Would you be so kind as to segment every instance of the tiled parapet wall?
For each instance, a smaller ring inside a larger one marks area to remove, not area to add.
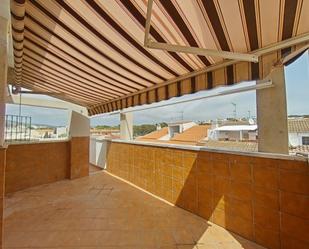
[[[70,168],[70,147],[68,141],[61,142],[57,142],[22,144],[15,144],[9,145],[6,154],[5,186],[5,193],[10,193],[31,187],[61,180],[68,178]]]
[[[5,174],[6,156],[6,149],[8,148],[0,147],[0,249],[2,249],[3,239],[3,220],[4,202],[4,192]]]
[[[86,176],[90,175],[89,174],[89,137],[72,137],[70,141],[70,173],[69,177],[70,179],[74,179]]]
[[[172,203],[258,243],[268,248],[289,248],[294,249],[309,248],[309,169],[308,164],[305,160],[300,161],[284,159],[277,159],[213,152],[186,150],[113,142],[109,148],[107,170],[111,173],[120,177]]]

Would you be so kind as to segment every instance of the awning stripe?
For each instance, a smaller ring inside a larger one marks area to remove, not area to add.
[[[298,0],[285,0],[284,7],[284,19],[283,24],[282,41],[291,37],[293,32],[295,18],[297,6],[298,4]]]
[[[257,30],[256,14],[255,9],[255,0],[242,0],[244,8],[245,16],[247,27],[250,45],[251,50],[255,50],[259,48]]]
[[[125,8],[129,11],[132,15],[140,24],[144,29],[145,25],[146,20],[144,17],[134,5],[130,0],[120,0]],[[173,52],[167,52],[175,59],[184,67],[189,71],[192,72],[193,70],[193,68],[180,57],[177,53]],[[159,42],[166,43],[166,41],[156,30],[153,26],[151,26],[150,31],[151,36],[155,38],[156,41]]]
[[[43,7],[39,4],[32,0],[28,0],[36,7],[46,15],[72,35],[85,44],[89,47],[96,51],[98,53],[103,57],[107,59],[118,66],[131,73],[137,76],[138,77],[142,77],[130,69],[124,66],[120,63],[116,61],[112,58],[94,46],[63,23],[59,21],[59,20]],[[137,65],[139,66],[145,70],[151,73],[162,80],[166,80],[165,78],[150,70],[146,68],[142,65]],[[128,56],[119,49],[114,45],[112,48],[118,52],[123,56],[128,59],[133,61],[133,59]],[[101,38],[103,41],[104,37],[103,36],[99,38]],[[107,39],[106,42],[108,41]]]
[[[147,1],[131,0],[106,1],[98,0],[76,1],[12,0],[11,6],[12,18],[12,28],[15,70],[15,83],[35,89],[39,87],[57,92],[63,92],[65,98],[87,106],[91,114],[112,111],[138,105],[149,104],[174,97],[254,79],[262,79],[271,72],[273,65],[282,65],[281,61],[286,54],[300,54],[294,50],[306,44],[309,33],[309,24],[307,16],[309,5],[303,0],[289,0],[268,2],[252,0],[234,0],[228,1],[206,0],[191,1],[155,0],[151,20],[150,35],[156,42],[244,53],[257,53],[261,55],[257,64],[227,60],[212,56],[198,56],[193,54],[170,52],[163,50],[144,48],[144,30],[147,7]],[[282,41],[287,41],[290,47],[284,48]],[[299,37],[299,42],[294,41]]]
[[[104,87],[102,88],[98,86],[94,86],[86,83],[75,78],[73,78],[68,74],[53,68],[49,65],[45,64],[38,60],[32,57],[27,55],[27,53],[25,53],[24,61],[25,65],[29,64],[35,67],[37,71],[43,70],[44,71],[50,73],[50,74],[62,79],[68,84],[70,83],[74,85],[78,84],[84,88],[93,90],[101,92]],[[104,95],[108,96],[111,98],[115,97],[119,97],[122,95],[112,92],[114,93],[109,93],[108,91],[104,91]],[[51,71],[44,69],[46,68],[51,69],[52,72],[49,72]],[[59,74],[56,74],[52,73],[54,71],[58,73]],[[39,66],[35,64],[36,63],[40,64],[39,65]],[[73,82],[77,82],[78,83],[73,83]],[[67,80],[70,79],[72,80]]]
[[[73,97],[71,96],[69,97],[65,95],[63,96],[59,95],[56,97],[65,101],[71,102],[76,104],[81,105],[81,103],[85,106],[89,105],[89,102],[82,100],[80,100],[80,97]],[[49,87],[39,86],[33,86],[33,85],[32,81],[25,80],[21,83],[21,87],[28,88],[33,88],[34,91],[43,91],[50,92],[50,91]]]
[[[140,86],[139,88],[127,84],[123,82],[121,82],[116,79],[112,79],[107,75],[100,71],[90,65],[89,65],[77,58],[73,56],[61,48],[49,43],[46,39],[42,37],[37,35],[38,34],[32,31],[27,28],[25,28],[26,31],[30,33],[38,39],[38,40],[41,39],[40,44],[33,41],[35,40],[30,38],[32,37],[28,37],[26,32],[25,39],[28,40],[36,46],[49,53],[56,57],[61,59],[62,57],[65,58],[67,57],[71,59],[75,60],[79,63],[89,68],[99,74],[107,78],[106,83],[108,83],[112,86],[118,87],[122,88],[122,86],[126,86],[131,89],[136,90],[140,89],[140,87],[145,87],[145,85],[140,84],[136,82],[131,82],[136,85]],[[49,49],[48,50],[43,47],[48,47],[48,44],[49,45],[55,48],[67,56],[60,56],[54,53]],[[82,68],[78,67],[79,70],[84,72],[87,74],[91,75],[96,78],[98,77],[88,71],[86,71]],[[63,60],[65,61],[70,65],[76,68],[77,66],[67,60]],[[103,79],[97,78],[101,81]],[[116,84],[116,85],[112,83],[113,82],[117,83]],[[47,46],[43,45],[47,44]],[[109,81],[112,80],[112,82]],[[126,87],[125,90],[127,90]]]
[[[160,100],[165,100],[173,97],[185,95],[193,92],[194,87],[198,82],[201,85],[203,85],[199,90],[211,89],[218,86],[230,85],[236,82],[256,80],[265,78],[270,72],[269,65],[273,65],[278,64],[278,51],[262,56],[260,63],[252,63],[242,62],[227,66],[223,68],[212,71],[196,76],[192,77],[188,80],[188,79],[183,80],[163,86],[157,88],[158,98]],[[156,102],[155,98],[148,97],[150,98],[141,104],[150,104]],[[166,89],[167,86],[168,96],[166,99],[166,94],[159,94],[163,92],[159,89]],[[150,96],[149,94],[155,93],[155,88],[146,92],[146,96]],[[201,80],[204,81],[206,80],[207,84],[202,84]],[[127,105],[122,107],[125,108],[130,107]],[[295,46],[291,49],[295,51]],[[135,95],[129,97],[133,99]],[[261,70],[259,69],[265,67],[265,69]],[[195,85],[191,83],[195,81]],[[116,109],[111,110],[115,111]],[[238,81],[235,79],[239,79]],[[205,75],[202,77],[200,76]]]
[[[190,46],[195,47],[199,47],[197,43],[191,33],[186,24],[183,20],[179,13],[175,7],[170,0],[160,0],[161,5],[162,5],[179,29],[188,42]],[[200,56],[199,54],[198,58],[207,66],[211,65],[210,64],[210,63],[206,57],[204,56]]]
[[[76,93],[80,95],[81,96],[86,96],[87,98],[95,100],[99,98],[107,100],[109,99],[104,96],[98,96],[100,95],[94,92],[87,91],[87,89],[84,89],[75,85],[73,86],[65,83],[65,82],[57,80],[56,78],[51,77],[44,75],[41,73],[34,73],[33,70],[25,65],[23,72],[23,75],[27,75],[28,77],[32,77],[43,80],[48,83],[55,86],[59,85],[59,88],[63,90],[67,90],[67,91],[71,90],[71,93]]]
[[[114,81],[120,84],[126,85],[133,88],[131,85],[128,85],[124,82],[122,82],[114,78],[113,78],[99,70],[88,64],[83,61],[77,57],[65,51],[65,50],[58,46],[49,42],[48,40],[41,36],[36,32],[26,27],[25,30],[35,36],[42,40],[49,45],[59,50],[66,55],[66,56],[75,60],[79,62],[78,63],[82,64],[85,66],[90,68],[100,74],[101,74],[110,80]],[[150,85],[146,85],[133,80],[130,81],[134,84],[133,85],[137,85],[140,87],[145,87]],[[136,87],[135,90],[140,89]],[[126,79],[129,80],[129,78]],[[27,35],[26,36],[27,38]]]
[[[46,86],[39,83],[42,81],[38,81],[32,78],[33,77],[29,78],[27,76],[23,76],[23,82],[27,83],[31,83],[31,82],[35,83],[35,87],[38,88],[38,87],[42,89],[46,89],[50,91],[54,91],[53,90],[58,93],[57,88],[53,88],[52,86]],[[83,102],[88,104],[91,103],[86,97],[81,98],[76,94],[70,94],[70,98],[74,98],[76,99],[80,98]],[[67,96],[65,92],[61,92],[62,93],[58,95],[60,96]],[[94,100],[93,102],[95,102]]]
[[[296,13],[297,6],[298,4],[298,0],[285,0],[284,5],[284,15],[282,37],[283,40],[288,38],[292,36],[294,25]],[[281,50],[281,54],[283,57],[291,53],[291,49],[290,48],[286,48]]]
[[[25,5],[25,1],[21,0],[12,0],[11,3],[11,13],[12,31],[13,29],[12,35],[13,41],[14,55],[17,55],[14,59],[15,75],[15,81],[18,85],[21,81],[22,67],[23,58],[22,60],[23,50],[23,44],[24,32],[23,34],[24,26]]]
[[[52,73],[56,70],[49,70],[45,69],[50,67],[46,65],[44,65],[38,69],[36,65],[32,63],[26,58],[25,57],[23,67],[32,71],[32,72],[36,72],[40,74],[43,77],[47,77],[53,79],[57,81],[61,84],[62,83],[68,85],[72,85],[70,86],[77,88],[75,89],[80,89],[86,92],[92,93],[94,95],[97,93],[101,93],[100,89],[98,88],[91,87],[87,87],[82,83],[84,82],[74,81],[75,80],[68,77],[68,78],[62,76],[62,72],[58,71],[57,70],[58,74],[56,74]],[[112,99],[114,95],[112,95],[106,92],[105,92],[100,96],[104,96],[109,99]],[[115,95],[118,96],[119,97],[120,95]]]
[[[208,16],[214,31],[217,37],[217,39],[220,45],[221,49],[222,50],[226,51],[230,51],[230,47],[229,46],[221,23],[219,18],[218,13],[213,0],[202,0],[203,5],[206,12]]]
[[[28,80],[40,83],[39,85],[42,86],[43,84],[46,85],[50,86],[52,90],[56,91],[58,85],[58,89],[60,89],[62,93],[68,93],[73,96],[75,96],[82,99],[96,101],[97,98],[93,95],[88,95],[84,93],[81,91],[76,91],[76,89],[69,90],[67,86],[66,87],[62,87],[62,86],[57,84],[57,82],[54,82],[54,83],[49,80],[43,79],[45,78],[38,76],[33,75],[35,74],[28,73],[28,71],[24,70],[23,75],[23,79],[28,79]]]
[[[131,92],[126,89],[121,87],[116,87],[115,85],[114,89],[109,83],[104,82],[99,79],[98,80],[98,81],[91,80],[90,78],[86,77],[81,73],[78,72],[78,70],[83,71],[76,67],[71,65],[71,67],[68,66],[64,69],[69,73],[71,73],[72,77],[77,78],[77,77],[83,80],[85,80],[85,82],[90,82],[94,84],[95,85],[104,87],[104,88],[107,92],[114,93],[119,93],[119,94]],[[65,64],[60,64],[46,57],[42,54],[29,47],[28,45],[24,45],[25,51],[28,56],[30,56],[27,51],[31,52],[42,59],[43,61],[45,60],[57,66],[62,69]],[[49,51],[44,50],[43,51],[47,53]],[[43,62],[40,63],[44,64]],[[84,73],[86,73],[85,70]],[[33,45],[33,40],[32,43]],[[57,58],[60,59],[62,58]],[[96,77],[91,77],[94,78]]]
[[[26,18],[28,18],[36,24],[45,31],[49,33],[49,35],[50,35],[58,39],[73,50],[74,50],[91,61],[95,64],[96,64],[108,71],[113,73],[126,80],[130,82],[138,82],[133,79],[133,80],[130,78],[106,66],[102,63],[94,58],[90,56],[86,53],[75,46],[74,46],[71,44],[66,40],[57,34],[52,31],[47,27],[41,23],[33,17],[27,13],[26,14]],[[149,84],[153,84],[156,83],[139,75],[138,76],[139,78],[144,80],[148,82]],[[116,77],[112,76],[106,74],[106,77],[109,77],[114,80],[115,78]]]
[[[86,1],[90,7],[91,6],[94,11],[96,12],[107,22],[120,34],[137,49],[142,53],[166,70],[168,72],[175,76],[179,75],[173,70],[160,61],[145,49],[130,36],[126,31],[122,29],[122,27],[115,22],[96,2],[92,0],[86,0]],[[58,3],[63,1],[60,0],[56,0],[58,1]]]
[[[231,85],[234,84],[234,65],[231,65],[226,67],[227,81],[227,85]]]

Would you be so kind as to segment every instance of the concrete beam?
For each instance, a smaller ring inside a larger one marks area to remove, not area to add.
[[[88,116],[88,113],[87,108],[79,105],[67,102],[60,100],[56,100],[40,98],[36,98],[29,96],[24,96],[27,94],[23,94],[21,98],[22,99],[20,99],[20,95],[12,95],[7,99],[7,103],[16,104],[20,104],[20,100],[21,100],[21,104],[23,105],[30,106],[43,107],[47,108],[64,109],[73,110],[77,112],[86,116]]]
[[[6,107],[7,85],[7,80],[8,58],[8,37],[9,23],[7,19],[0,16],[0,186],[1,184],[0,193],[0,220],[1,218],[0,227],[0,248],[2,248],[3,242],[3,209],[4,205],[5,171],[6,158],[5,137],[5,115]]]
[[[7,93],[7,81],[8,59],[8,36],[9,24],[8,20],[2,17],[0,17],[0,147],[4,145],[4,140],[5,118],[5,108]]]
[[[120,139],[125,140],[133,140],[133,113],[120,113]]]
[[[73,111],[71,112],[70,121],[69,133],[70,141],[70,171],[69,178],[74,179],[86,176],[89,174],[89,153],[90,131],[90,119],[79,113]]]
[[[71,111],[69,121],[70,126],[69,127],[69,137],[89,137],[90,135],[90,121],[89,117],[87,117],[75,111]]]
[[[267,78],[272,81],[274,87],[260,90],[257,90],[256,100],[257,102],[258,137],[258,148],[259,152],[287,154],[289,153],[288,135],[287,106],[286,101],[286,93],[284,71],[284,67],[282,66],[274,69]]]

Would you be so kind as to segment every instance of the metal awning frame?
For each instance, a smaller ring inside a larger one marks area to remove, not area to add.
[[[154,42],[149,36],[151,23],[151,17],[153,2],[153,0],[148,0],[147,9],[145,29],[144,46],[148,48],[154,49],[167,50],[165,51],[179,52],[193,54],[198,55],[209,56],[220,57],[226,59],[230,59],[240,61],[245,61],[257,63],[259,62],[259,54],[250,53],[252,54],[246,53],[241,53],[226,51],[221,51],[196,47],[192,47],[186,46],[176,45],[165,43]]]

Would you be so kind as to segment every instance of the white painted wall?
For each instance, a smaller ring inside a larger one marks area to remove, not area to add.
[[[123,140],[133,140],[133,113],[120,113],[120,139]]]
[[[90,163],[104,169],[106,168],[107,154],[110,142],[111,141],[109,141],[105,139],[101,139],[96,137],[92,137],[90,138],[89,155]]]
[[[169,138],[171,138],[175,135],[177,134],[175,133],[181,133],[190,128],[197,125],[195,122],[186,122],[188,123],[178,124],[172,124],[168,125],[168,130]]]
[[[289,133],[289,144],[293,146],[301,146],[302,144],[302,137],[309,137],[309,132],[307,133]]]
[[[69,127],[69,137],[89,137],[90,135],[90,121],[89,117],[86,116],[79,113],[75,111],[71,111],[69,122],[70,126]]]
[[[187,122],[189,123],[184,123],[183,126],[183,130],[181,131],[184,131],[192,127],[198,125],[194,122]]]

